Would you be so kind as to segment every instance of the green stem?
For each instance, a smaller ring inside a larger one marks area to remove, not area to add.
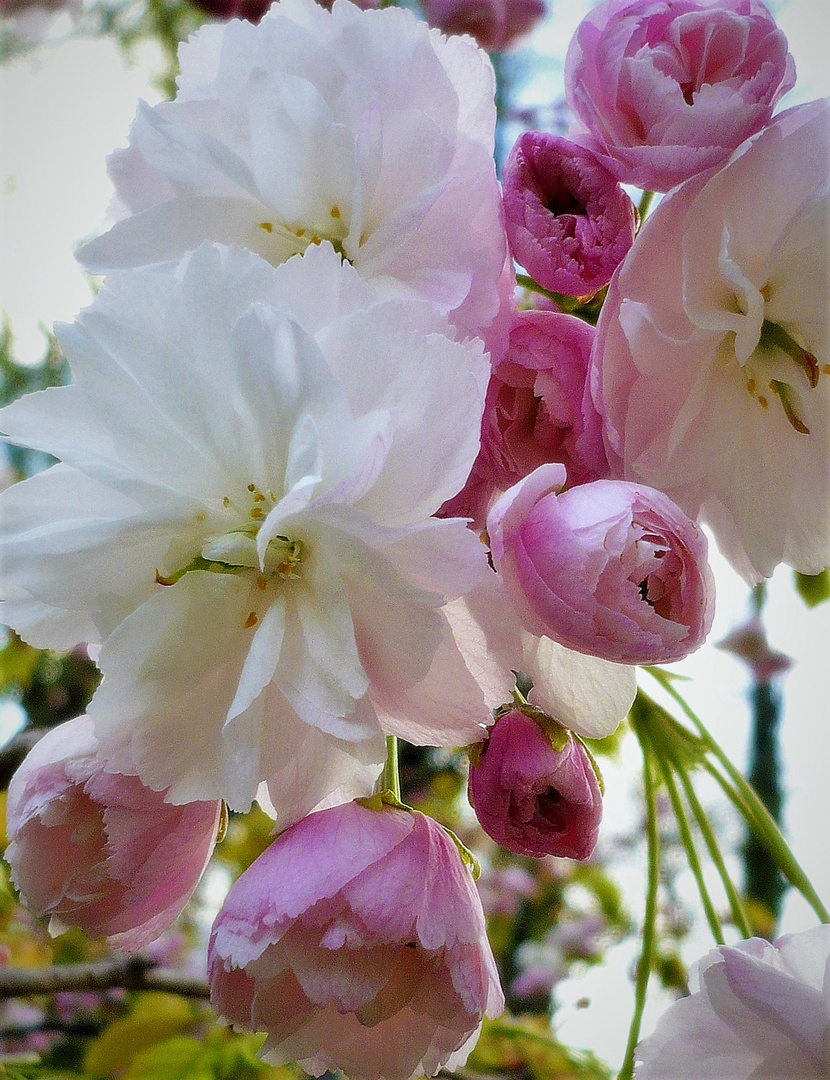
[[[543,296],[553,301],[558,304],[563,300],[562,296],[546,289],[540,285],[530,276],[523,274],[517,274],[516,279],[517,285]]]
[[[658,762],[674,812],[680,836],[690,867],[695,879],[708,924],[717,944],[725,944],[722,926],[705,883],[701,865],[690,827],[688,815],[680,797],[675,781],[668,763],[661,755],[656,754]],[[676,760],[672,762],[682,781],[687,778]]]
[[[398,764],[398,745],[396,736],[386,736],[386,742],[387,756],[382,775],[382,788],[392,793],[396,800],[401,801],[401,791]]]
[[[654,198],[655,192],[650,190],[644,190],[641,196],[638,208],[639,219],[641,228],[647,216],[652,202]]]
[[[675,701],[697,729],[702,741],[721,765],[732,783],[732,788],[704,756],[703,764],[720,785],[752,829],[760,841],[764,843],[789,883],[802,894],[822,923],[830,923],[830,914],[795,857],[773,818],[753,789],[735,767],[685,700],[675,689],[666,673],[658,668],[650,667],[646,669]]]
[[[643,774],[647,822],[647,838],[648,868],[645,909],[642,933],[642,947],[637,970],[635,989],[635,1002],[624,1060],[617,1080],[633,1080],[635,1050],[638,1043],[648,984],[654,961],[656,930],[657,900],[659,877],[659,837],[656,790],[648,746],[641,731],[635,725],[635,732],[640,743],[643,755]]]
[[[717,839],[706,814],[697,796],[689,776],[685,771],[679,771],[679,777],[696,822],[703,838],[710,856],[718,872],[728,899],[735,924],[742,936],[746,938],[752,937],[753,933],[747,918],[738,892],[726,867]]]
[[[742,791],[736,790],[711,762],[704,760],[703,765],[727,796],[747,823],[756,837],[768,850],[787,881],[803,896],[822,923],[830,923],[830,914],[812,885],[771,816],[757,797],[751,800],[744,798]]]

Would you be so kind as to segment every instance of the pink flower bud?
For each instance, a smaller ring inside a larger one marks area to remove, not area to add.
[[[544,465],[503,495],[491,509],[487,520],[493,563],[527,631],[547,636],[572,649],[624,664],[655,664],[679,660],[700,646],[707,635],[714,615],[714,580],[707,562],[707,540],[701,531],[667,496],[643,485],[605,479],[560,492],[566,478],[561,465]]]
[[[608,0],[595,7],[577,28],[568,50],[565,66],[565,97],[586,132],[585,138],[617,178],[640,187],[665,192],[677,184],[725,160],[732,150],[769,123],[776,103],[795,83],[795,68],[785,38],[760,0]]]
[[[190,0],[195,6],[209,16],[223,20],[237,18],[258,24],[270,6],[272,0]]]
[[[517,854],[539,857],[554,855],[577,859],[588,859],[595,847],[602,814],[602,798],[596,773],[583,744],[568,731],[546,718],[546,726],[517,708],[498,718],[469,773],[468,797],[485,832],[504,848]]]
[[[10,782],[7,807],[7,832],[11,841],[5,853],[13,879],[26,906],[38,916],[51,916],[50,929],[56,933],[69,926],[78,926],[91,936],[105,936],[112,947],[133,953],[159,936],[180,914],[199,881],[214,848],[221,809],[220,802],[196,802],[178,806],[164,802],[164,794],[145,787],[137,777],[103,772],[90,717],[80,716],[52,729],[36,744]]]
[[[525,35],[548,13],[544,0],[424,0],[426,18],[430,25],[438,28],[447,34],[469,34],[475,39],[481,48],[490,51],[504,51]]]
[[[510,248],[515,258],[543,288],[569,296],[591,295],[607,284],[633,243],[635,232],[635,206],[608,170],[591,151],[560,136],[530,131],[520,136],[507,159],[503,175],[505,223]]]
[[[314,1077],[339,1067],[353,1080],[401,1080],[461,1065],[475,1042],[483,1016],[497,1017],[504,1005],[476,886],[451,837],[424,814],[383,806],[380,810],[350,802],[312,814],[283,833],[234,884],[214,924],[208,956],[211,999],[217,1011],[242,1029],[268,1032],[261,1056],[274,1066],[295,1061]]]
[[[496,487],[504,491],[543,463],[560,462],[566,465],[571,483],[585,483],[608,473],[598,414],[585,387],[595,329],[574,316],[546,311],[524,311],[514,314],[507,353],[490,378],[482,425],[482,451]]]

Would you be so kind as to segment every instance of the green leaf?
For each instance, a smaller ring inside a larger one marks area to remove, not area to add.
[[[133,1058],[141,1052],[178,1034],[193,1023],[194,1015],[191,1006],[182,998],[174,994],[158,993],[143,993],[137,998],[135,1007],[129,1015],[114,1022],[89,1044],[84,1063],[84,1075],[91,1078],[107,1078],[131,1066]],[[213,1080],[212,1074],[208,1073],[208,1080]]]
[[[217,1050],[191,1037],[174,1037],[137,1053],[133,1058],[122,1080],[216,1080]]]
[[[39,651],[28,645],[15,635],[12,635],[5,646],[0,651],[0,693],[5,693],[22,688],[27,688],[30,684],[40,661],[41,655]]]
[[[631,721],[633,726],[639,726],[646,736],[657,754],[662,758],[671,760],[688,770],[701,765],[707,756],[707,747],[700,737],[683,726],[660,705],[639,690],[631,709]]]
[[[830,599],[830,568],[826,568],[816,575],[808,575],[797,572],[794,573],[794,581],[796,590],[807,607],[811,609]]]

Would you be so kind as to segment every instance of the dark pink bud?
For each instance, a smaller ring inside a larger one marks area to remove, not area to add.
[[[476,40],[480,47],[488,51],[503,51],[527,34],[548,11],[544,0],[425,0],[425,12],[428,23],[448,34],[469,34]]]
[[[490,511],[487,521],[493,564],[527,631],[547,636],[574,650],[623,664],[655,664],[680,660],[700,646],[710,630],[714,612],[714,580],[707,561],[707,543],[704,534],[667,496],[647,486],[619,481],[601,480],[562,491],[566,470],[556,464],[542,466],[499,498]]]
[[[635,240],[635,212],[633,204],[612,175],[591,151],[559,136],[533,131],[524,133],[515,144],[505,165],[503,183],[506,232],[513,256],[543,288],[568,296],[589,296],[607,284]]]
[[[552,855],[585,860],[595,849],[602,812],[602,799],[598,778],[585,746],[573,734],[541,714],[527,715],[516,707],[498,718],[469,773],[468,797],[485,832],[501,846],[514,853],[536,857]]]
[[[592,326],[573,316],[545,311],[525,311],[515,313],[506,357],[491,376],[482,424],[482,452],[496,486],[504,491],[544,463],[559,462],[565,464],[571,485],[598,479],[607,473],[601,428],[595,409],[585,387],[594,335]]]
[[[215,18],[226,20],[237,18],[258,24],[271,4],[272,0],[191,0],[192,4],[206,14]]]

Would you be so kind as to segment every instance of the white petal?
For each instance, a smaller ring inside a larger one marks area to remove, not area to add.
[[[263,229],[262,223],[269,223],[274,211],[254,198],[222,197],[211,195],[193,195],[164,202],[115,223],[108,232],[82,246],[76,253],[78,260],[91,272],[95,273],[179,259],[183,253],[196,248],[205,240],[242,246],[265,257],[273,256],[275,246],[281,239],[280,233]],[[283,258],[287,259],[296,252],[296,244],[286,241]]]
[[[242,669],[236,693],[228,711],[226,724],[248,708],[262,692],[272,679],[279,661],[285,628],[285,597],[279,594],[269,605],[257,627]]]
[[[340,321],[321,341],[328,362],[343,385],[355,416],[379,409],[390,414],[392,442],[383,472],[370,492],[360,501],[360,508],[381,523],[404,524],[429,515],[463,486],[479,448],[479,428],[489,369],[480,341],[459,344],[439,335],[414,335],[404,308],[387,303]]]
[[[481,741],[492,718],[481,689],[471,674],[456,644],[447,622],[442,618],[442,634],[426,677],[409,688],[371,685],[370,693],[384,731],[399,736],[416,745],[460,746]]]
[[[564,726],[586,738],[602,738],[611,734],[627,714],[636,694],[636,669],[572,651],[547,638],[533,638],[528,634],[525,639],[523,669],[533,682],[531,700]]]
[[[64,465],[58,465],[9,488],[0,496],[0,516],[3,522],[0,552],[4,570],[5,599],[3,619],[39,647],[69,648],[81,641],[100,641],[128,611],[156,592],[155,573],[170,544],[171,532],[146,518],[132,501]],[[129,556],[125,552],[126,537],[130,544]]]
[[[370,796],[385,759],[385,740],[379,728],[368,738],[353,742],[336,739],[300,721],[292,711],[285,710],[276,726],[267,705],[273,695],[269,692],[265,696],[266,719],[263,724],[263,732],[273,731],[273,737],[264,744],[264,759],[271,771],[265,782],[266,791],[276,814],[279,828],[285,828],[312,812],[356,798]]]
[[[171,802],[225,798],[234,809],[248,809],[261,777],[258,737],[241,746],[229,746],[223,736],[223,726],[236,693],[253,636],[248,617],[261,595],[252,582],[234,574],[193,571],[169,588],[159,587],[159,592],[127,618],[103,645],[98,661],[105,676],[89,707],[102,750],[130,754],[143,782],[156,790],[168,789]]]

